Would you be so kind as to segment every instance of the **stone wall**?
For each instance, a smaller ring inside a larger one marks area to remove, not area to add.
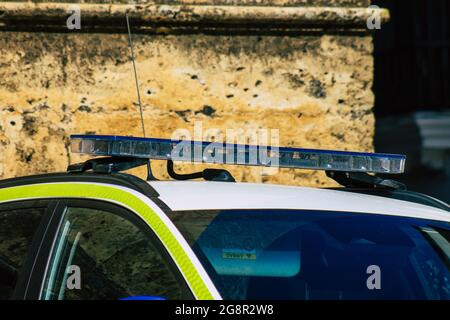
[[[193,131],[194,122],[201,122],[204,130],[209,128],[247,130],[262,128],[279,130],[280,145],[346,150],[371,151],[373,147],[374,118],[372,111],[374,97],[371,90],[373,77],[372,38],[361,25],[359,32],[330,31],[329,27],[320,30],[289,33],[283,31],[267,32],[255,30],[242,33],[245,23],[238,33],[188,31],[180,32],[152,32],[138,31],[133,36],[147,136],[170,138],[173,131],[182,128]],[[69,134],[80,133],[141,135],[141,131],[134,79],[130,60],[127,34],[122,32],[62,31],[9,30],[0,31],[0,178],[4,178],[45,172],[64,171],[68,164],[85,158],[69,154]],[[333,185],[322,173],[282,169],[277,175],[269,175],[259,168],[227,167],[238,181],[266,182],[302,185]],[[268,1],[246,1],[246,3],[270,6],[282,5],[363,7],[369,5],[367,0],[318,1],[300,0],[272,0]],[[158,178],[166,178],[164,164],[155,161],[152,168]],[[177,3],[197,3],[232,4],[237,1],[191,0]],[[199,166],[181,165],[177,169],[184,172],[197,170]],[[143,170],[136,170],[137,174],[144,176]]]

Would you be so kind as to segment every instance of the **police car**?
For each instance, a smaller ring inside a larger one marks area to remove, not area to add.
[[[405,156],[287,148],[261,148],[257,146],[216,144],[114,136],[78,136],[72,136],[72,152],[90,154],[93,158],[83,163],[70,165],[67,172],[17,178],[0,181],[0,299],[37,299],[50,300],[93,299],[140,299],[151,300],[174,299],[290,299],[296,300],[399,299],[450,299],[450,210],[448,205],[425,195],[407,191],[403,184],[367,173],[394,174],[404,172]],[[267,165],[265,158],[276,162],[279,167],[324,170],[344,187],[336,189],[322,189],[243,183],[236,183],[228,171],[213,169],[187,175],[174,172],[172,160],[249,165]],[[156,181],[150,172],[146,181],[121,171],[148,164],[151,159],[167,160],[169,175],[178,181]],[[186,181],[199,178],[206,181]]]

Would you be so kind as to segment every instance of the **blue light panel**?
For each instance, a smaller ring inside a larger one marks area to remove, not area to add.
[[[393,174],[403,173],[407,156],[400,155],[321,150],[294,148],[219,143],[213,142],[179,141],[164,139],[144,138],[121,136],[82,135],[71,135],[71,152],[76,153],[88,154],[98,156],[112,156],[146,158],[160,160],[184,161],[188,162],[273,167],[337,171],[356,172],[388,173]]]

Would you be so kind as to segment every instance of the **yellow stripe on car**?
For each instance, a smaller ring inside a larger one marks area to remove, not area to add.
[[[194,295],[197,299],[206,300],[214,299],[214,295],[208,287],[183,247],[160,216],[144,201],[131,190],[121,187],[111,185],[92,183],[80,183],[63,182],[59,183],[49,183],[19,186],[0,189],[0,203],[21,200],[48,198],[86,198],[106,201],[115,203],[124,206],[139,215],[151,228],[162,242],[169,252],[186,280]]]

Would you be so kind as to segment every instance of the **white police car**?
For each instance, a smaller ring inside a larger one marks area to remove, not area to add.
[[[397,182],[376,177],[366,173],[402,173],[405,162],[404,156],[282,148],[266,148],[112,136],[72,136],[72,151],[104,157],[69,166],[68,172],[18,178],[0,181],[0,299],[288,299],[311,300],[384,299],[450,299],[450,210],[448,205],[427,196],[407,191]],[[281,167],[321,169],[345,187],[338,189],[321,189],[257,184],[237,183],[226,170],[209,169],[188,175],[174,173],[172,160],[233,163],[247,165],[267,165],[269,159]],[[177,180],[203,178],[208,181],[155,181],[149,169],[149,182],[120,172],[147,163],[151,159],[168,160],[169,175]]]

